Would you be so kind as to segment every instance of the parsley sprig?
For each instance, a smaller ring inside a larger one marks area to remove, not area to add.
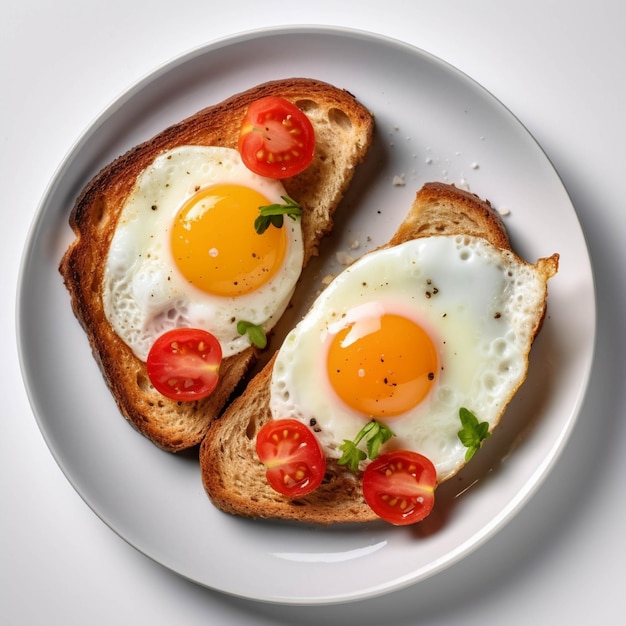
[[[491,435],[488,422],[479,422],[476,416],[469,410],[463,407],[459,411],[459,415],[463,428],[458,433],[458,437],[467,449],[465,456],[465,462],[469,461],[482,445],[483,441]]]
[[[254,225],[255,229],[258,234],[263,234],[271,224],[279,229],[283,226],[284,214],[295,220],[297,217],[302,215],[302,207],[294,200],[286,195],[281,197],[285,204],[275,204],[259,207],[260,214],[255,220]]]
[[[346,438],[340,448],[343,454],[338,463],[341,465],[346,465],[352,472],[358,472],[359,463],[367,458],[374,459],[378,456],[381,446],[395,434],[387,426],[372,419],[361,429],[354,440],[347,440]],[[365,438],[367,452],[358,447],[359,443]]]
[[[239,320],[237,324],[237,332],[241,335],[248,335],[251,343],[261,349],[265,348],[267,344],[267,337],[265,332],[261,326],[245,320]]]

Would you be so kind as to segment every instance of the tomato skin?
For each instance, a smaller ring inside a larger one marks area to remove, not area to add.
[[[379,456],[366,467],[362,481],[364,497],[369,506],[378,516],[395,525],[406,525],[421,521],[431,512],[434,504],[434,491],[436,484],[436,469],[430,460],[422,455],[411,451],[397,450]]]
[[[304,424],[294,419],[277,419],[266,423],[257,434],[256,445],[257,455],[266,468],[266,477],[271,487],[276,491],[291,498],[298,498],[315,490],[323,480],[326,464],[325,457],[315,434]]]
[[[168,331],[156,339],[148,355],[146,365],[148,376],[154,387],[163,395],[171,399],[182,401],[200,400],[213,392],[219,381],[219,369],[222,358],[222,351],[218,340],[210,333],[201,329],[189,328],[178,328]]]
[[[291,102],[275,96],[269,96],[255,101],[249,106],[241,128],[238,144],[239,151],[244,164],[253,172],[266,177],[281,179],[296,175],[305,169],[312,162],[315,146],[315,135],[313,127],[307,116]]]

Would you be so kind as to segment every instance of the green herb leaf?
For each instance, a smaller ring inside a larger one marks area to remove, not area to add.
[[[467,449],[465,457],[466,462],[470,460],[482,445],[483,441],[491,435],[488,422],[479,422],[475,415],[466,408],[462,407],[459,411],[459,415],[463,428],[458,432],[458,436],[461,442]]]
[[[339,447],[343,454],[338,463],[342,465],[346,465],[352,472],[358,473],[359,463],[367,457],[366,453],[358,448],[354,441],[348,440],[344,440],[344,443]]]
[[[367,458],[374,459],[379,455],[381,446],[395,435],[388,426],[374,420],[370,420],[358,433],[354,440],[344,440],[344,443],[339,447],[343,454],[338,463],[341,465],[346,465],[352,472],[357,472],[359,463]],[[365,439],[367,453],[358,447],[358,446],[362,439]]]
[[[389,440],[395,434],[385,425],[377,422],[372,422],[377,425],[376,428],[369,431],[367,436],[366,445],[368,453],[368,457],[373,460],[378,457],[381,446]]]
[[[270,225],[280,229],[283,225],[284,219],[283,215],[286,215],[295,220],[298,217],[302,215],[302,207],[294,200],[286,195],[281,197],[285,204],[275,204],[259,207],[260,214],[255,220],[254,224],[255,230],[258,234],[264,233]]]
[[[267,343],[267,337],[264,330],[260,325],[256,325],[250,322],[241,319],[237,324],[237,332],[241,335],[245,335],[247,334],[252,344],[262,349],[266,347]]]

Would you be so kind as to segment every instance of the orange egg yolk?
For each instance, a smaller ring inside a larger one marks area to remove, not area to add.
[[[218,296],[235,297],[251,293],[263,286],[278,272],[284,261],[287,247],[286,228],[269,227],[262,235],[255,231],[254,222],[259,213],[259,207],[271,204],[266,197],[250,188],[234,184],[220,184],[202,189],[185,202],[175,218],[171,236],[171,248],[176,265],[188,282],[207,293]]]
[[[379,418],[392,417],[409,410],[418,404],[426,397],[433,386],[437,368],[437,353],[431,338],[421,326],[403,316],[392,314],[384,314],[380,318],[360,320],[349,325],[334,336],[330,343],[327,359],[327,370],[330,383],[337,394],[347,405],[366,416]]]

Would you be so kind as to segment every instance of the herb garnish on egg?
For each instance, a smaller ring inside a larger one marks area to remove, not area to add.
[[[463,428],[458,432],[458,436],[464,446],[468,448],[465,455],[465,462],[469,461],[482,445],[483,441],[491,435],[488,422],[479,422],[477,418],[471,411],[463,407],[459,411],[459,415]]]
[[[248,335],[251,343],[257,347],[262,349],[266,347],[267,343],[267,337],[265,332],[261,326],[245,320],[239,320],[237,324],[237,332],[241,335]]]
[[[284,195],[281,197],[286,204],[275,204],[259,207],[260,215],[256,218],[254,223],[255,229],[258,234],[263,234],[271,224],[277,228],[281,228],[283,224],[283,216],[287,215],[295,220],[297,216],[301,216],[302,212],[301,206],[294,200],[288,196]]]
[[[356,472],[358,471],[359,462],[369,457],[372,461],[378,456],[381,446],[391,438],[394,434],[389,427],[375,420],[371,420],[360,430],[354,440],[349,440],[345,439],[343,444],[340,447],[343,453],[342,457],[337,461],[341,465],[346,465],[351,471]],[[367,453],[357,446],[364,437],[366,442]]]

